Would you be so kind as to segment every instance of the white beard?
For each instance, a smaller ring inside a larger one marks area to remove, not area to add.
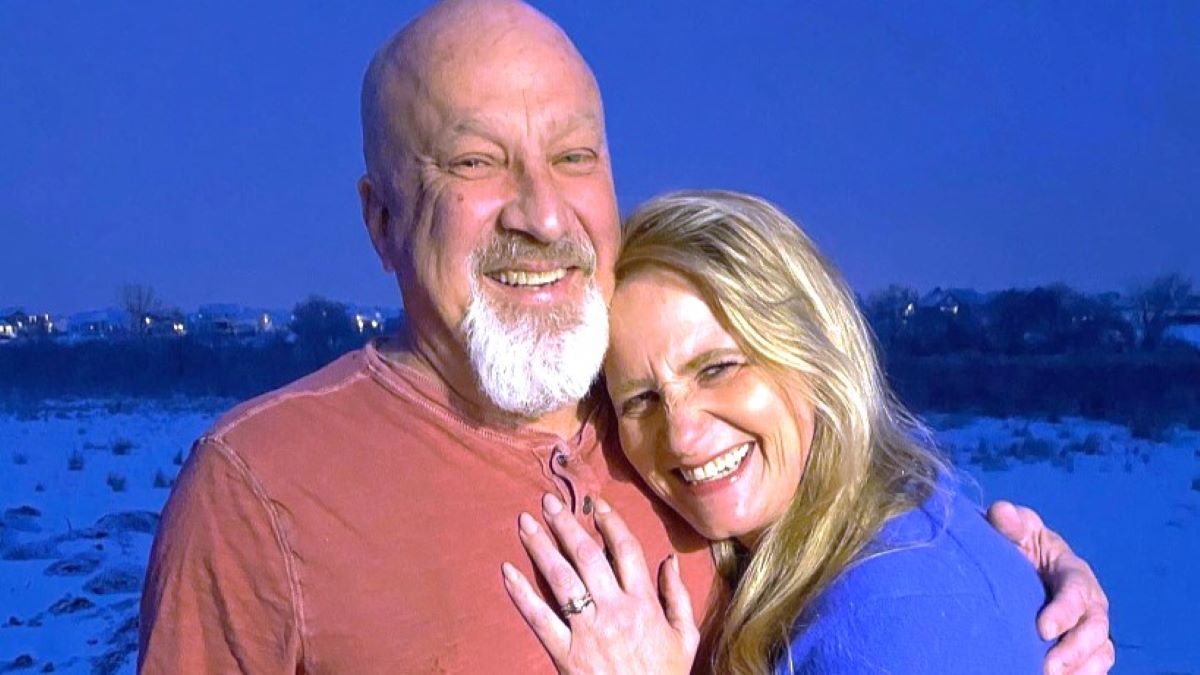
[[[608,310],[594,281],[586,289],[584,301],[570,321],[538,321],[536,316],[520,316],[508,321],[502,318],[473,282],[470,305],[460,327],[466,337],[471,364],[481,390],[493,404],[502,410],[526,418],[535,419],[585,398],[600,369],[608,343]]]

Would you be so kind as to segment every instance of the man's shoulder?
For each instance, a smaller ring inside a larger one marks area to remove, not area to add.
[[[360,414],[366,402],[382,393],[372,377],[362,349],[348,353],[323,367],[284,386],[240,403],[224,413],[202,437],[202,441],[213,441],[245,451],[288,442],[294,439],[318,433],[336,419]]]

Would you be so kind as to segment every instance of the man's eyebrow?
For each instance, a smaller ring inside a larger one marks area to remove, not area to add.
[[[551,126],[554,130],[552,135],[556,138],[564,136],[581,128],[588,128],[596,131],[600,130],[601,125],[599,116],[591,112],[586,113],[574,113],[566,117],[565,121],[561,124],[555,124]]]
[[[438,136],[439,142],[443,144],[464,136],[477,136],[498,144],[500,135],[496,130],[485,118],[471,115],[457,118],[446,125]]]

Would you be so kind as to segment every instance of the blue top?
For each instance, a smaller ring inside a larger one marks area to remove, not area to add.
[[[777,664],[776,673],[819,674],[880,673],[929,674],[957,673],[998,674],[1041,673],[1044,657],[1051,644],[1038,638],[1035,617],[1045,600],[1044,589],[1030,562],[986,521],[980,510],[943,480],[943,492],[934,493],[921,507],[888,521],[873,542],[864,560],[848,568],[797,619],[789,651]],[[887,551],[871,556],[870,551]]]

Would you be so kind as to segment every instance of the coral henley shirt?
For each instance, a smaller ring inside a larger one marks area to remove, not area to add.
[[[703,615],[714,572],[707,544],[662,504],[652,501],[621,454],[603,405],[571,440],[532,430],[503,430],[478,424],[443,383],[416,368],[383,358],[375,342],[286,387],[235,407],[197,441],[165,509],[152,554],[142,602],[140,670],[146,673],[278,673],[553,672],[551,662],[504,592],[500,564],[507,559],[533,579],[532,566],[517,537],[517,515],[522,511],[540,514],[540,495],[551,491],[568,504],[595,535],[589,512],[600,495],[622,514],[641,541],[651,566],[675,551],[699,618]]]

